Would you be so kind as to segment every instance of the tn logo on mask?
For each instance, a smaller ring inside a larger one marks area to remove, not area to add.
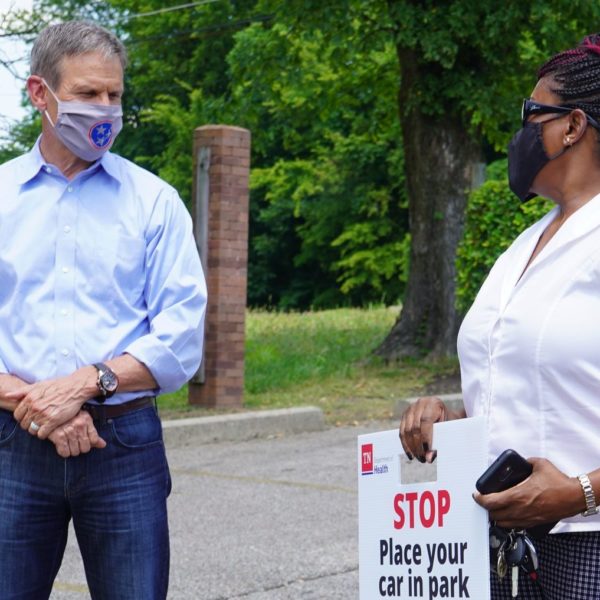
[[[94,147],[100,149],[106,147],[110,143],[112,136],[112,123],[108,121],[104,121],[97,123],[90,128],[89,135],[89,140]]]

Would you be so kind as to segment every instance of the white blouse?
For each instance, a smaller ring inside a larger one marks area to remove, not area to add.
[[[489,429],[489,460],[490,464],[504,449],[511,448],[526,457],[545,457],[570,477],[600,468],[600,194],[578,210],[566,221],[523,273],[541,235],[558,213],[557,207],[519,236],[495,264],[463,322],[458,339],[464,402],[468,416],[484,415]],[[560,522],[552,532],[600,530],[600,516],[574,517]]]

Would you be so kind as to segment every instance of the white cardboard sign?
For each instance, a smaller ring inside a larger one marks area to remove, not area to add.
[[[407,462],[396,430],[358,436],[359,536],[359,571],[361,600],[385,598],[405,598],[431,600],[439,598],[489,600],[489,556],[487,511],[477,505],[472,498],[476,480],[487,467],[485,422],[483,416],[442,423],[434,425],[433,447],[437,449],[437,481],[406,484],[401,469],[414,474],[422,465],[406,466]]]

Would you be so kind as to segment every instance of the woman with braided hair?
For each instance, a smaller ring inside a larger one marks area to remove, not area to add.
[[[537,581],[519,573],[518,598],[553,600],[600,600],[600,518],[596,504],[600,504],[600,35],[587,36],[578,47],[560,53],[541,66],[531,97],[523,102],[522,127],[509,144],[509,184],[522,202],[540,194],[553,200],[556,206],[538,222],[521,234],[496,262],[461,327],[458,342],[465,412],[451,412],[439,398],[422,398],[406,411],[400,423],[400,437],[406,454],[423,462],[433,460],[432,423],[483,414],[489,431],[489,463],[508,447],[528,458],[534,469],[529,479],[504,492],[473,496],[503,528],[528,528],[556,522],[552,532],[535,541],[540,563]],[[511,576],[500,579],[492,573],[492,599],[511,599]]]

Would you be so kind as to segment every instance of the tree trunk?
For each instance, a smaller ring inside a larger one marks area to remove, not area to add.
[[[456,354],[456,338],[461,319],[455,308],[455,258],[457,246],[462,236],[467,195],[481,176],[481,149],[478,141],[454,114],[431,117],[421,113],[416,91],[419,73],[416,58],[411,52],[400,49],[398,53],[402,72],[402,81],[399,96],[399,108],[403,138],[406,183],[409,203],[409,222],[411,237],[410,270],[403,307],[399,317],[387,337],[374,353],[389,361],[405,356],[447,356]]]

